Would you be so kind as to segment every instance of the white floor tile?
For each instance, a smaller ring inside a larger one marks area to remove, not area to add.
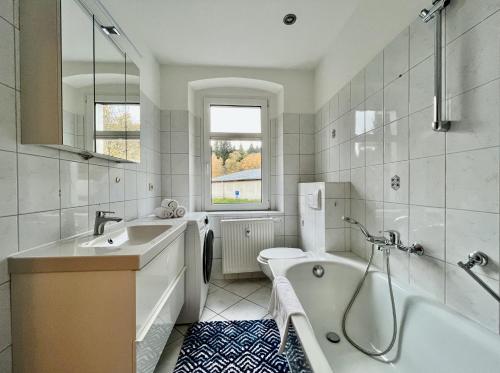
[[[210,282],[215,285],[223,288],[228,285],[232,283],[234,280],[216,279],[212,279]]]
[[[175,342],[165,347],[158,363],[155,369],[154,373],[169,373],[173,372],[178,357],[183,343],[183,339],[180,339]]]
[[[205,307],[200,318],[201,323],[202,322],[207,321],[216,316],[217,314],[213,311]]]
[[[220,313],[236,303],[242,298],[238,296],[221,288],[212,293],[208,295],[206,303],[206,307],[215,312]]]
[[[224,289],[238,295],[242,297],[246,297],[248,296],[263,286],[262,282],[259,280],[238,280],[224,287]]]
[[[250,300],[250,301],[259,305],[267,309],[269,302],[271,294],[271,289],[268,287],[264,286],[248,296],[246,299]]]
[[[221,316],[229,320],[255,320],[260,319],[267,314],[267,310],[264,308],[244,299],[242,300],[225,311],[221,313]]]
[[[213,322],[211,321],[230,321],[228,320],[222,316],[221,315],[217,315],[207,321]]]

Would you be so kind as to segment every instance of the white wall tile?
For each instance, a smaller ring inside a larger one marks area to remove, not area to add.
[[[12,373],[12,348],[10,347],[0,352],[0,371],[4,373]]]
[[[315,130],[314,125],[314,114],[300,114],[300,133],[303,134],[314,134]]]
[[[305,134],[301,134],[300,137],[300,154],[314,154],[314,135]]]
[[[479,288],[477,283],[471,279],[469,275],[462,269],[454,265],[447,264],[446,269],[446,303],[457,310],[461,313],[477,321],[486,327],[496,332],[498,331],[499,321],[498,302],[486,292]],[[484,282],[494,289],[499,289],[499,282],[484,276],[480,276]]]
[[[60,239],[60,214],[59,210],[50,211],[23,215],[19,215],[19,246],[20,250],[23,250],[56,241]]]
[[[413,160],[410,161],[410,204],[438,207],[444,207],[445,199],[445,156],[438,156],[436,157],[432,157]]]
[[[362,168],[351,169],[351,199],[365,199],[365,187],[366,183],[365,168],[361,167]]]
[[[351,167],[354,168],[361,167],[365,166],[365,136],[361,135],[351,140]]]
[[[283,133],[286,134],[295,134],[300,133],[300,118],[299,114],[287,113],[286,112],[283,116]]]
[[[61,238],[67,238],[75,235],[81,233],[85,232],[89,230],[89,221],[88,206],[82,206],[84,207],[79,207],[61,210]],[[116,215],[119,216],[124,216],[122,215]]]
[[[133,171],[125,170],[124,177],[124,186],[125,200],[130,200],[137,199],[137,173]]]
[[[89,167],[89,204],[109,203],[109,176],[108,167],[100,166],[91,164]]]
[[[458,261],[466,261],[469,254],[474,251],[481,251],[487,254],[490,259],[486,267],[477,266],[473,268],[474,272],[498,279],[499,277],[499,251],[498,247],[499,237],[499,215],[497,214],[459,210],[447,209],[446,214],[446,261],[455,265]]]
[[[365,70],[361,70],[351,81],[351,108],[354,108],[360,104],[365,100]]]
[[[2,243],[0,246],[0,284],[9,281],[9,275],[7,265],[7,257],[13,253],[17,252],[18,248],[18,239],[17,220],[17,216],[6,217],[0,218],[0,236],[2,239]]]
[[[433,105],[434,91],[433,84],[429,84],[434,75],[434,58],[431,56],[411,69],[409,79],[410,83],[409,104],[409,112],[412,113],[416,112]]]
[[[373,166],[366,166],[366,199],[374,201],[383,201],[383,175],[384,177],[383,169],[383,165],[377,165]]]
[[[416,65],[433,54],[434,42],[434,26],[435,21],[434,19],[425,24],[419,17],[410,24],[410,68]]]
[[[0,64],[0,83],[6,84],[10,87],[15,88],[15,70],[14,31],[14,27],[3,19],[0,18],[0,56],[2,56]]]
[[[386,85],[408,71],[409,65],[409,28],[405,28],[384,50],[384,85]]]
[[[6,20],[11,23],[14,23],[14,11],[13,9],[14,5],[14,1],[12,0],[5,0],[0,3],[0,17],[4,18]]]
[[[409,187],[409,176],[408,161],[404,161],[402,162],[392,163],[384,165],[384,201],[388,202],[401,203],[408,203]],[[400,185],[399,189],[395,190],[391,188],[391,178],[396,175],[400,177]]]
[[[171,173],[174,175],[185,175],[189,173],[189,158],[187,154],[171,154]]]
[[[39,157],[23,154],[18,155],[19,181],[19,209],[20,213],[25,213],[49,210],[60,208],[59,187],[59,160],[50,158]]]
[[[409,144],[408,125],[408,118],[406,117],[385,126],[384,131],[384,162],[394,162],[407,160],[409,152],[408,148]]]
[[[487,17],[500,9],[500,3],[496,0],[483,0],[479,1],[457,0],[453,0],[453,6],[446,8],[446,32],[447,42],[452,41],[465,32],[482,21]]]
[[[382,126],[372,131],[366,133],[365,137],[365,141],[366,165],[372,165],[383,164],[384,160],[384,130]]]
[[[432,156],[440,155],[445,153],[445,136],[449,135],[449,133],[437,132],[432,130],[431,124],[433,120],[433,108],[428,108],[424,110],[410,115],[409,122],[409,129],[410,133],[409,138],[409,150],[411,159]]]
[[[170,112],[171,124],[170,131],[173,132],[188,132],[188,111],[182,110],[173,110]]]
[[[125,191],[124,170],[122,169],[109,167],[109,172],[110,197],[109,201],[112,202],[120,201],[124,201],[125,197]]]
[[[383,88],[384,84],[384,56],[382,51],[365,67],[365,85],[366,97],[369,97]]]
[[[497,80],[462,94],[451,99],[448,105],[449,110],[448,119],[452,121],[453,130],[446,133],[447,143],[446,142],[447,152],[454,152],[470,150],[485,147],[500,145],[500,132],[499,128],[500,118],[500,110],[492,110],[500,107],[500,80]]]
[[[350,169],[351,160],[350,159],[351,154],[351,150],[350,141],[340,144],[339,149],[339,169],[342,170],[346,170]]]
[[[488,149],[452,154],[447,155],[446,166],[446,199],[448,208],[466,209],[479,211],[499,213],[499,153],[498,148],[490,148]]]
[[[446,73],[447,91],[447,97],[452,97],[465,91],[490,81],[500,76],[500,60],[498,57],[498,49],[491,47],[498,41],[497,36],[500,32],[500,13],[496,13],[477,26],[448,45],[446,49],[447,53],[446,57],[447,65]]]
[[[171,132],[170,136],[171,138],[171,148],[170,146],[171,153],[183,154],[187,154],[189,149],[188,133],[186,132]]]
[[[366,131],[370,131],[377,128],[383,126],[384,122],[384,118],[383,91],[380,91],[366,99],[365,106],[365,127]]]
[[[188,196],[189,194],[189,179],[188,175],[172,175],[172,196],[175,197]]]
[[[283,156],[284,162],[284,174],[288,174],[286,175],[293,174],[299,174],[300,162],[300,160],[299,155],[295,155],[287,154]]]
[[[409,238],[409,244],[418,243],[424,247],[425,255],[441,260],[445,260],[445,210],[442,208],[427,207],[410,205]]]
[[[5,283],[7,284],[0,285],[0,350],[4,349],[11,344],[11,328],[10,305],[10,288],[9,283]]]
[[[409,105],[409,101],[408,97],[409,93],[409,84],[408,73],[406,73],[389,84],[384,90],[384,123],[390,123],[408,115]]]
[[[17,158],[16,153],[0,151],[0,215],[11,215],[17,213]]]
[[[425,255],[423,256],[418,256],[412,255],[410,258],[410,284],[415,288],[422,292],[423,292],[439,301],[444,302],[445,298],[445,264],[444,262]]]
[[[62,160],[60,162],[61,203],[61,207],[65,208],[88,205],[88,196],[89,182],[88,175],[89,165],[86,163],[74,162]]]
[[[283,137],[283,150],[284,154],[299,154],[300,144],[300,135],[298,134],[284,134]]]
[[[16,95],[14,89],[1,85],[0,86],[0,113],[3,113],[0,117],[0,150],[16,151],[16,114],[15,105]]]
[[[339,115],[343,115],[347,113],[349,111],[351,107],[350,100],[351,96],[351,92],[350,83],[347,83],[339,92]]]

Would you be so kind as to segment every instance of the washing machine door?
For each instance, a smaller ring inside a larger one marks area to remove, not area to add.
[[[208,230],[205,236],[203,252],[203,273],[204,283],[208,283],[210,280],[212,268],[213,254],[213,247],[214,235],[212,230]]]

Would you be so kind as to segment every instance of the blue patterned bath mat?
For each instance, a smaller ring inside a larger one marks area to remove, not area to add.
[[[280,335],[274,320],[263,320],[226,321],[204,322],[195,323],[189,330],[184,342],[175,368],[174,373],[289,373],[289,367],[286,358],[277,354],[280,341]]]

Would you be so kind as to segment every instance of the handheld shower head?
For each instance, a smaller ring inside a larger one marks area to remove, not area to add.
[[[357,225],[367,240],[370,240],[372,237],[365,227],[360,223],[356,220],[350,217],[344,216],[342,216],[342,220],[350,224]]]

